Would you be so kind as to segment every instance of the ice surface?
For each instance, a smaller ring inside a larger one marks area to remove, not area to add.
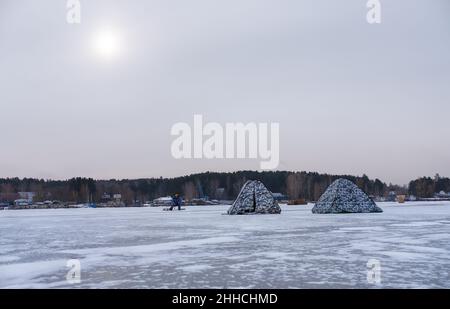
[[[160,208],[73,209],[0,211],[0,288],[7,288],[286,288],[408,288],[450,288],[450,202],[406,203],[407,204],[379,203],[384,213],[315,215],[311,213],[312,206],[283,206],[281,215],[239,216],[225,216],[228,206],[207,206],[189,207],[183,212],[165,212]],[[81,283],[71,284],[65,280],[69,269],[66,265],[68,259],[79,259],[81,263]],[[381,284],[367,283],[367,263],[373,257],[381,262]]]

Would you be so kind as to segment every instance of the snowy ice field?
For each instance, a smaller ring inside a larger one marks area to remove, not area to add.
[[[196,206],[180,212],[165,212],[160,208],[76,209],[40,210],[0,210],[0,288],[450,288],[450,202],[416,203],[403,204],[385,203],[377,204],[385,211],[380,214],[313,215],[310,210],[312,206],[283,206],[281,215],[226,216],[227,206]],[[68,259],[79,259],[81,263],[81,283],[71,284],[66,281]],[[381,284],[367,283],[367,263],[373,257],[381,262]]]

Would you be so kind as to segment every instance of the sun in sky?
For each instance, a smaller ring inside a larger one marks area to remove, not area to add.
[[[120,34],[116,31],[112,29],[103,29],[96,32],[93,39],[93,45],[95,53],[101,58],[105,60],[111,60],[119,56],[122,48],[122,44]]]

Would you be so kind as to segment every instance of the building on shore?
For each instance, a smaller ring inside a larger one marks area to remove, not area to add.
[[[287,202],[289,200],[288,196],[281,193],[275,192],[276,193],[272,193],[273,198],[277,201],[280,202]]]
[[[171,206],[172,204],[172,197],[168,196],[166,197],[161,197],[153,200],[152,205],[153,207],[166,206]]]

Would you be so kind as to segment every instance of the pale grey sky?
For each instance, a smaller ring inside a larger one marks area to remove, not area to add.
[[[37,177],[62,179],[75,176],[102,178],[125,178],[175,176],[208,170],[223,171],[258,169],[260,160],[174,160],[170,152],[170,128],[177,121],[192,123],[194,113],[203,114],[205,121],[226,122],[279,122],[281,139],[279,170],[299,170],[362,175],[402,184],[421,175],[450,175],[450,0],[382,0],[382,24],[370,26],[366,21],[366,0],[337,1],[333,0],[236,0],[218,1],[202,0],[118,1],[82,0],[82,20],[80,25],[66,24],[66,0],[0,0],[0,177]],[[102,59],[92,48],[93,37],[102,28],[114,33],[120,42],[120,50],[113,59]]]

